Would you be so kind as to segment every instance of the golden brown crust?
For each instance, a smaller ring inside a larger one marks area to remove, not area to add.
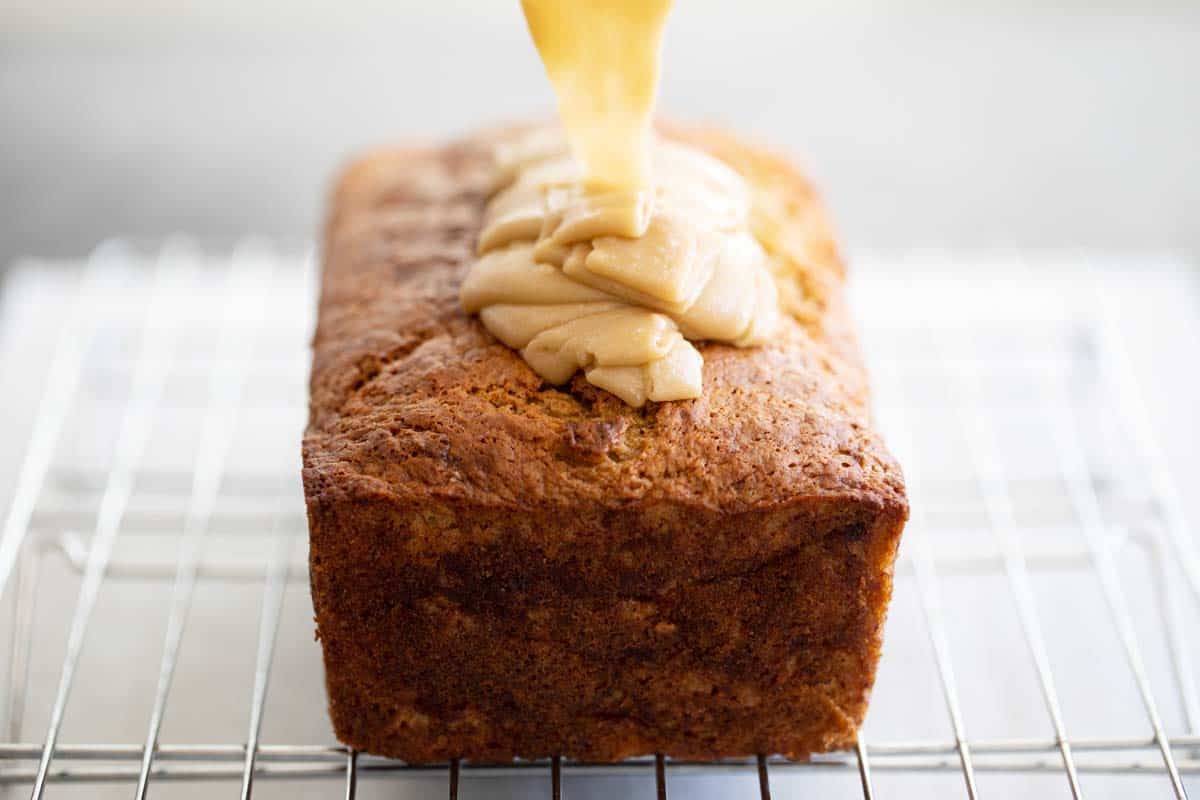
[[[313,593],[335,727],[340,739],[358,748],[415,761],[567,755],[600,760],[656,751],[695,759],[778,751],[798,756],[849,744],[866,708],[891,581],[891,564],[907,508],[900,471],[868,425],[865,382],[842,299],[840,264],[812,189],[788,164],[721,134],[672,131],[729,162],[752,182],[781,257],[793,262],[808,305],[771,346],[748,350],[706,344],[702,398],[633,409],[578,377],[567,388],[550,387],[457,307],[457,289],[471,254],[491,176],[487,136],[436,149],[380,152],[348,170],[337,190],[326,234],[325,269],[314,357],[310,424],[304,440],[304,478],[309,510]]]

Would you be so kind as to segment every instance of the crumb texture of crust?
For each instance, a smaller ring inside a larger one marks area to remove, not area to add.
[[[775,751],[801,757],[852,743],[873,682],[895,551],[908,509],[901,472],[871,426],[865,377],[842,295],[843,269],[813,188],[786,162],[723,133],[666,128],[662,132],[704,149],[740,171],[754,189],[756,230],[794,287],[779,334],[769,346],[747,349],[704,343],[704,391],[700,398],[631,408],[580,377],[562,388],[549,385],[458,307],[458,289],[469,265],[493,177],[492,133],[438,148],[380,151],[349,168],[336,188],[325,235],[324,266],[303,457],[310,530],[312,586],[335,729],[342,741],[365,750],[419,762],[455,757],[502,760],[557,754],[604,760],[651,752],[701,759]]]

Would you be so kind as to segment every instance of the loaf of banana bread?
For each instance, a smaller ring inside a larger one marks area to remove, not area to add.
[[[753,190],[753,229],[772,259],[787,317],[773,343],[751,349],[703,343],[703,396],[633,409],[578,375],[565,387],[550,386],[458,306],[458,289],[473,255],[485,202],[496,181],[493,152],[506,132],[484,134],[440,148],[379,151],[349,169],[337,188],[329,217],[303,461],[310,534],[312,592],[335,734],[350,747],[420,763],[461,757],[489,761],[557,755],[600,761],[653,752],[697,760],[775,752],[798,758],[851,744],[864,715],[880,649],[894,557],[908,509],[900,471],[870,426],[864,376],[843,300],[842,269],[821,209],[806,180],[782,159],[723,134],[672,129],[662,133],[702,148],[737,169]]]

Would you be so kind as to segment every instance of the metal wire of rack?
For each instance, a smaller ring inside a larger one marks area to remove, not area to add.
[[[1090,277],[1083,292],[1077,269],[1065,280],[1078,307],[1063,306],[1031,264],[1014,253],[1001,258],[1001,272],[1046,288],[1039,316],[981,313],[1008,300],[973,282],[934,300],[958,315],[886,313],[917,266],[952,276],[945,257],[886,258],[863,271],[878,303],[863,310],[881,421],[906,467],[914,511],[897,569],[897,600],[872,713],[855,751],[822,755],[803,765],[772,757],[703,764],[653,757],[606,765],[552,761],[494,765],[410,765],[346,750],[316,729],[325,743],[275,743],[264,733],[289,587],[303,593],[305,524],[295,461],[303,407],[313,276],[312,261],[248,240],[226,256],[210,257],[183,239],[146,254],[118,241],[105,244],[47,295],[11,285],[12,307],[50,298],[65,312],[40,383],[0,541],[0,599],[9,603],[0,786],[38,798],[58,784],[126,784],[139,799],[161,784],[225,781],[250,799],[262,779],[325,780],[326,793],[355,798],[361,777],[445,774],[452,799],[464,777],[549,773],[551,797],[561,797],[564,775],[642,775],[663,799],[676,776],[728,772],[756,774],[761,798],[771,797],[772,777],[850,772],[863,798],[886,797],[882,776],[896,773],[945,775],[945,792],[979,798],[987,774],[1044,776],[1074,798],[1104,794],[1092,776],[1137,776],[1149,791],[1185,799],[1191,776],[1200,775],[1200,695],[1192,649],[1200,621],[1200,555],[1179,490],[1151,423],[1110,292]],[[240,740],[197,744],[186,725],[170,726],[184,644],[211,654],[220,642],[191,642],[197,593],[208,586],[257,592],[250,701]],[[151,699],[133,737],[81,744],[64,741],[72,707],[96,700],[77,697],[87,658],[114,629],[94,624],[107,595],[128,584],[170,594],[136,610],[154,621],[154,673],[139,685]],[[922,670],[904,661],[922,641],[945,713],[933,713],[929,696],[904,704]],[[1020,736],[982,737],[973,726],[1019,706]],[[1122,726],[1117,735],[1081,736],[1073,721],[1080,711]],[[68,591],[76,602],[58,626],[44,624],[43,611]],[[1012,627],[966,647],[958,639],[1002,619],[1005,609]],[[1092,650],[1120,654],[1124,667],[1096,655],[1099,686],[1082,679]],[[937,720],[941,736],[912,735],[916,719]],[[1074,588],[1087,584],[1096,603],[1073,603]],[[988,661],[1012,662],[1000,678],[985,675]],[[963,614],[963,606],[986,605],[997,612]],[[321,718],[322,703],[309,697],[312,718]],[[906,640],[894,627],[921,632]],[[1128,574],[1140,564],[1151,579]]]

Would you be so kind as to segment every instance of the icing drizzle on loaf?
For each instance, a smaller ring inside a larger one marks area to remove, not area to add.
[[[660,71],[661,38],[671,0],[522,0],[527,24],[557,94],[565,137],[543,131],[526,135],[498,153],[499,176],[478,244],[478,257],[462,288],[461,301],[499,340],[520,351],[527,363],[547,381],[562,385],[581,369],[588,380],[632,405],[698,397],[702,388],[702,358],[692,341],[712,340],[744,347],[766,342],[778,321],[778,296],[765,251],[749,230],[750,198],[740,175],[699,150],[654,139],[650,123]]]
[[[465,311],[478,314],[486,328],[505,344],[517,350],[537,373],[551,383],[563,384],[581,369],[589,382],[615,394],[631,406],[700,396],[702,358],[692,341],[710,340],[745,347],[766,343],[778,324],[778,296],[766,253],[749,228],[750,194],[742,177],[718,160],[684,144],[660,140],[650,148],[655,182],[651,189],[617,190],[587,186],[562,137],[551,128],[527,133],[497,149],[498,182],[486,210],[477,255],[459,295]]]

